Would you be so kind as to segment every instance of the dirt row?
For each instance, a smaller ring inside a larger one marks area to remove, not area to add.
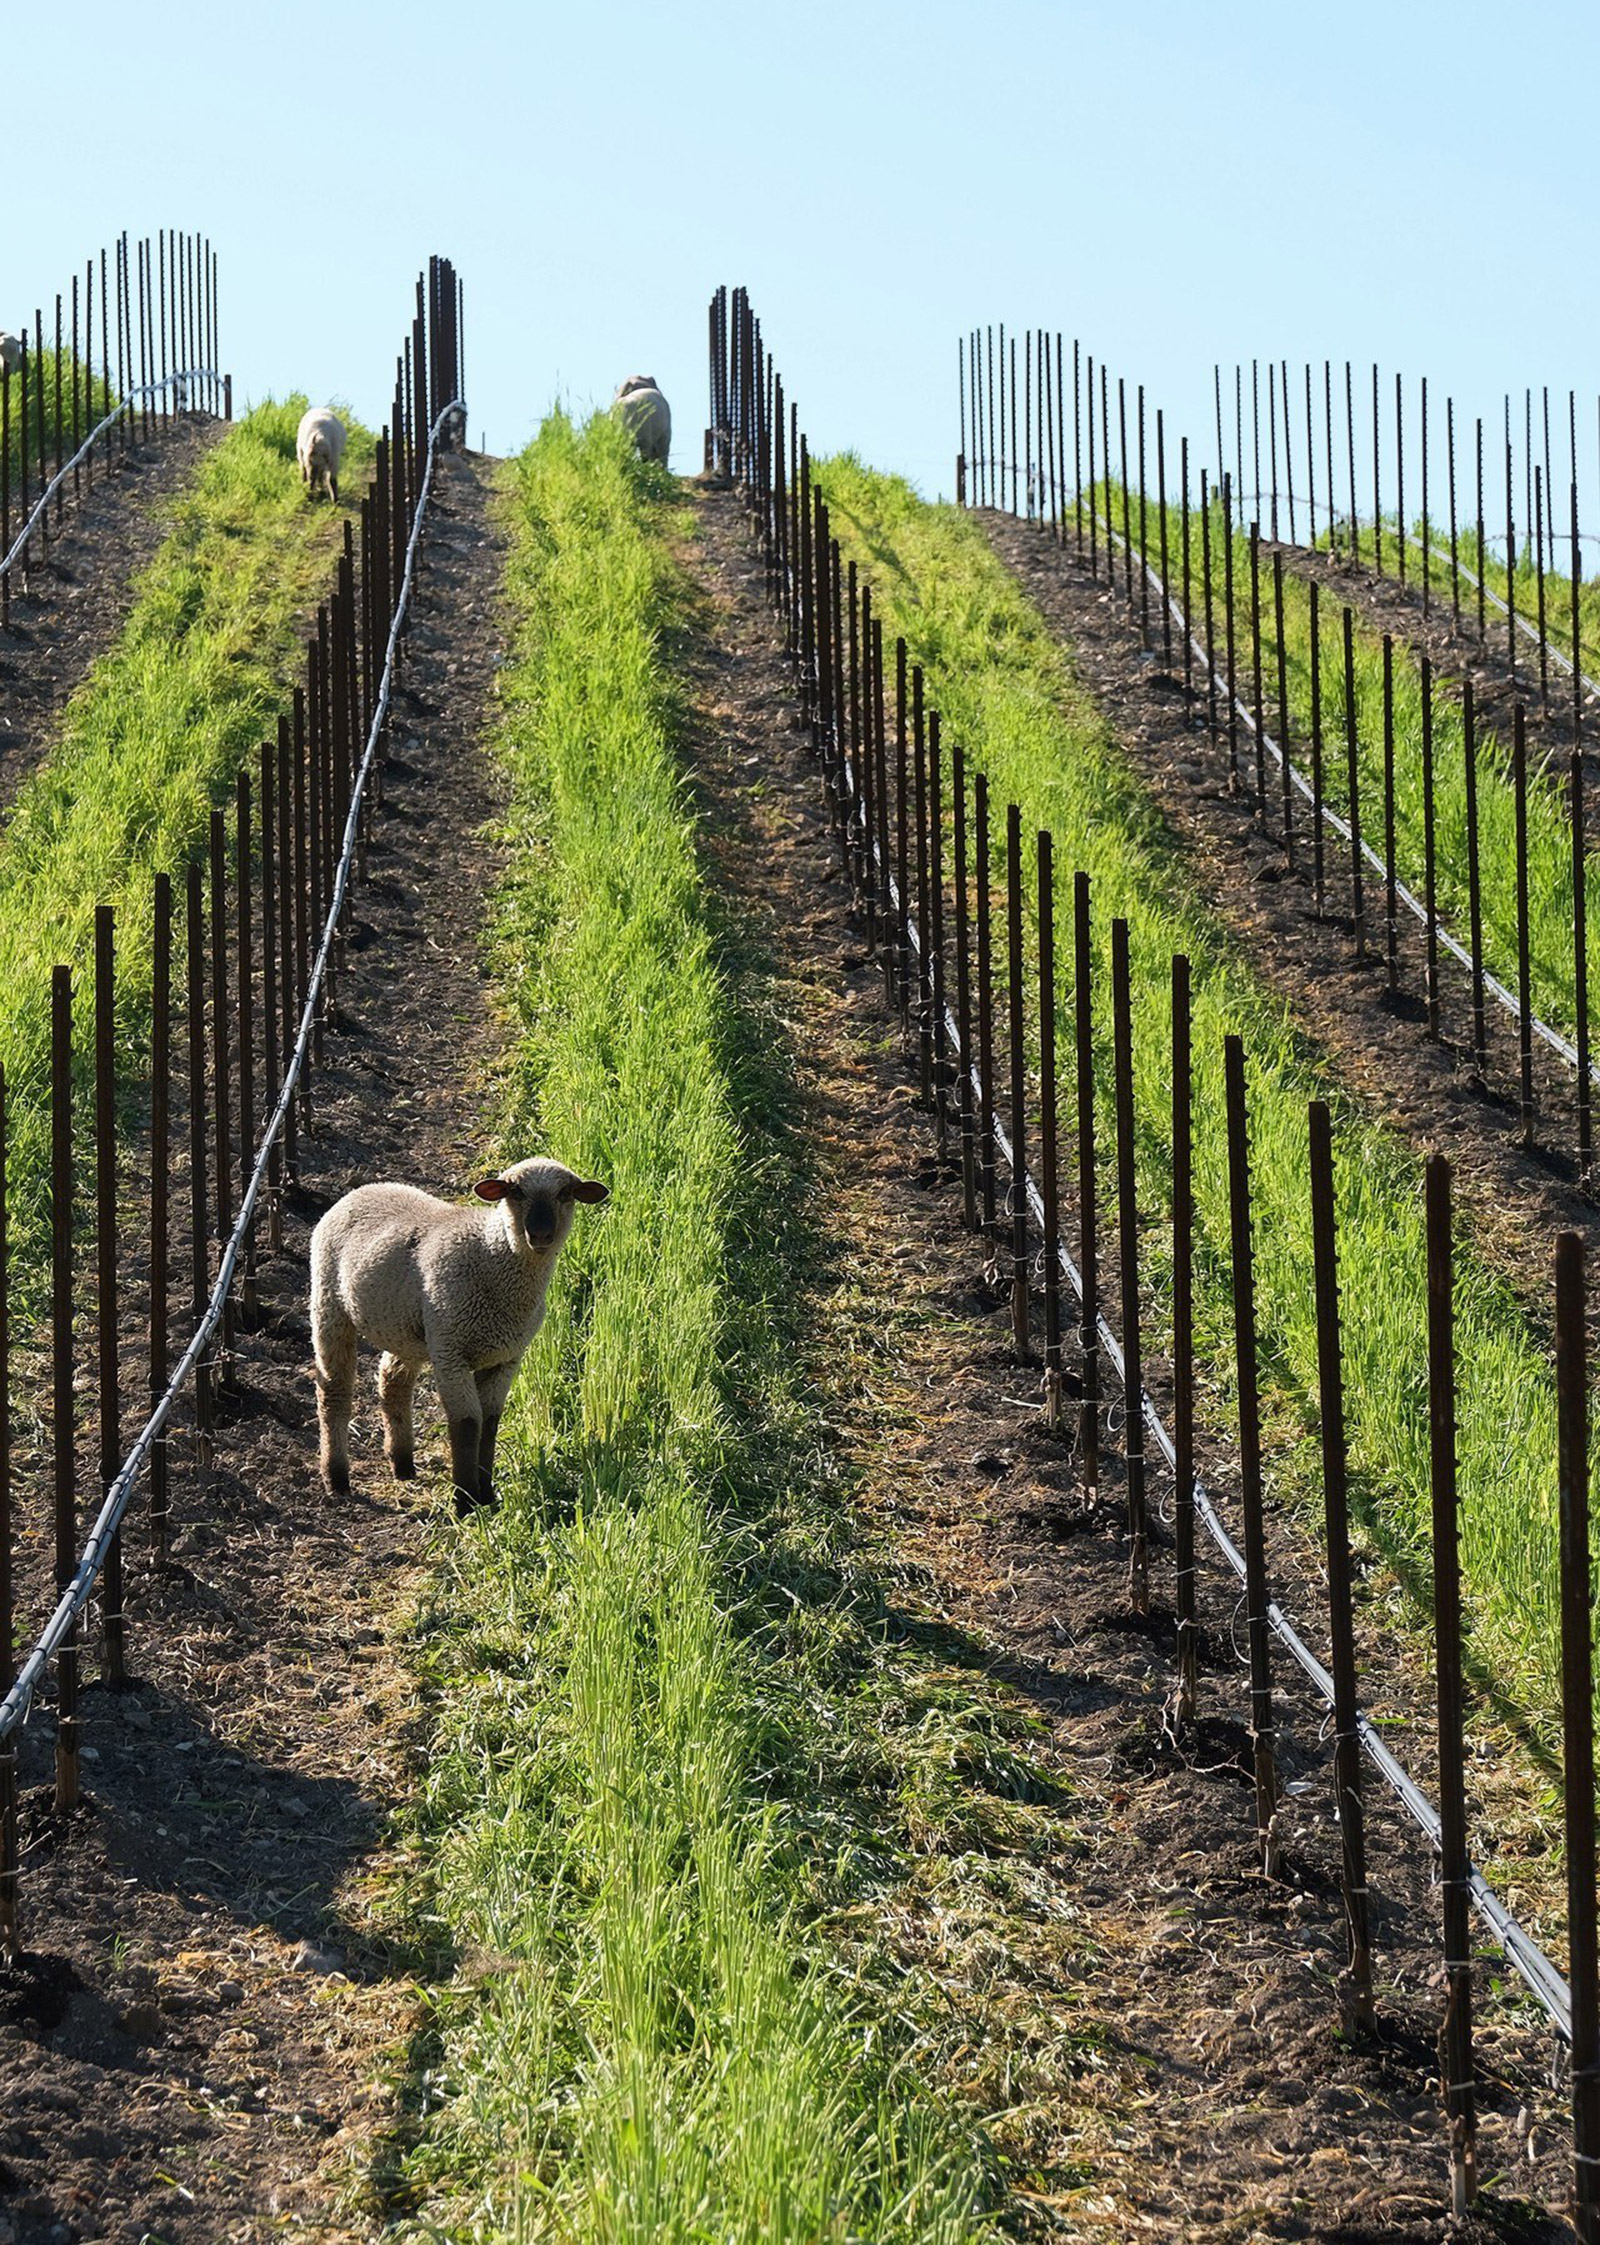
[[[1342,2035],[1335,1989],[1345,1956],[1323,1711],[1290,1679],[1279,1679],[1286,1876],[1264,1880],[1253,1845],[1237,1584],[1204,1561],[1202,1721],[1181,1744],[1174,1738],[1170,1534],[1159,1529],[1152,1612],[1130,1610],[1114,1408],[1100,1502],[1085,1500],[1071,1441],[1042,1424],[1038,1366],[1014,1355],[1006,1296],[980,1242],[962,1230],[960,1184],[924,1113],[836,866],[816,770],[794,722],[794,694],[734,500],[706,499],[701,533],[715,629],[700,688],[714,716],[696,773],[719,876],[763,934],[784,993],[813,1136],[831,1158],[852,1243],[840,1291],[860,1290],[857,1395],[840,1400],[890,1584],[890,1626],[942,1649],[953,1668],[1000,1680],[1040,1724],[1039,1765],[1060,1783],[1039,1849],[1043,1881],[1027,1906],[1000,1914],[967,1949],[951,1930],[961,1911],[890,1913],[883,1936],[911,1961],[945,1974],[1006,2052],[1006,2089],[989,2117],[1014,2166],[1009,2221],[1024,2234],[1104,2238],[1396,2240],[1449,2235],[1566,2238],[1564,2124],[1544,2030],[1481,1980],[1482,2159],[1496,2186],[1474,2222],[1449,2227],[1435,2041],[1439,2021],[1437,1903],[1428,1853],[1386,1798],[1372,1798],[1370,1834],[1382,2028],[1365,2044]],[[1285,1607],[1313,1622],[1323,1594],[1316,1553],[1281,1515],[1272,1524],[1271,1574]],[[1164,1519],[1172,1492],[1158,1480],[1151,1501]]]
[[[44,748],[64,705],[97,659],[115,643],[131,609],[140,573],[157,552],[168,531],[169,502],[189,483],[199,461],[223,435],[227,424],[194,414],[164,426],[157,440],[108,456],[116,463],[108,470],[97,461],[94,484],[77,499],[68,492],[61,527],[35,548],[35,560],[26,575],[15,569],[8,628],[0,629],[0,805],[7,803]]]
[[[442,463],[386,782],[316,1095],[316,1124],[284,1211],[284,1251],[261,1266],[262,1324],[240,1342],[239,1379],[207,1481],[181,1449],[174,1462],[172,1563],[156,1572],[141,1522],[129,1537],[130,1662],[140,1680],[123,1696],[91,1688],[84,1707],[86,1806],[64,1829],[50,1810],[48,1719],[26,1734],[24,1970],[0,1976],[0,2245],[94,2237],[180,2241],[266,2237],[291,2220],[370,2233],[420,1972],[449,1966],[398,1950],[380,1928],[393,1815],[414,1784],[422,1736],[415,1678],[401,1641],[418,1623],[440,1454],[424,1450],[422,1481],[402,1491],[382,1471],[371,1396],[357,1417],[355,1493],[334,1507],[318,1486],[305,1293],[306,1236],[320,1211],[357,1181],[393,1173],[453,1195],[483,1166],[479,1098],[495,1045],[477,962],[479,916],[496,863],[481,833],[497,802],[481,744],[499,640],[497,551],[483,465],[469,456]]]

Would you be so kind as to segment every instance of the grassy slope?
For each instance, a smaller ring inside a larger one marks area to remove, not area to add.
[[[440,1716],[429,1805],[438,1912],[456,1946],[496,1956],[497,1971],[439,2021],[447,2103],[409,2164],[448,2233],[610,2239],[973,2239],[985,2234],[976,2157],[895,2057],[911,1995],[857,1978],[842,1943],[807,1930],[812,1911],[881,1856],[896,1818],[865,1829],[838,1798],[839,1727],[850,1711],[825,1699],[845,1616],[829,1610],[827,1549],[837,1497],[792,1318],[811,1236],[773,1064],[726,980],[673,749],[680,712],[661,642],[679,621],[683,589],[665,554],[666,509],[607,419],[579,435],[555,418],[516,469],[511,585],[519,618],[501,750],[511,775],[513,872],[499,903],[498,973],[514,1004],[514,1060],[502,1130],[507,1153],[546,1145],[611,1182],[611,1206],[578,1225],[509,1420],[505,1511],[459,1551],[455,1630],[434,1652]]]
[[[1220,1061],[1225,1031],[1244,1035],[1251,1079],[1257,1273],[1265,1368],[1277,1404],[1278,1475],[1315,1487],[1315,1354],[1305,1108],[1309,1096],[1331,1096],[1335,1109],[1350,1436],[1369,1519],[1402,1568],[1425,1591],[1429,1526],[1423,1239],[1418,1165],[1386,1134],[1367,1128],[1195,897],[1180,855],[1064,657],[972,522],[845,458],[821,470],[836,532],[865,565],[888,630],[905,632],[953,737],[987,770],[995,803],[1020,802],[1026,825],[1052,828],[1061,884],[1080,866],[1094,876],[1101,992],[1109,991],[1109,920],[1123,914],[1131,921],[1142,1206],[1169,1205],[1169,968],[1174,951],[1193,959],[1199,1307],[1203,1347],[1224,1386],[1231,1352],[1227,1192]],[[1486,1673],[1548,1723],[1557,1707],[1553,1375],[1504,1287],[1463,1253],[1457,1275],[1463,1547],[1475,1647]],[[1151,1238],[1146,1263],[1160,1294],[1166,1242]]]
[[[38,1251],[47,1148],[49,975],[52,963],[90,960],[94,906],[108,901],[118,908],[121,1030],[131,1045],[141,1034],[147,1011],[149,897],[154,872],[178,869],[205,834],[211,803],[221,798],[285,705],[300,616],[323,592],[343,521],[332,509],[308,507],[294,464],[294,433],[304,400],[262,405],[225,435],[175,506],[171,532],[144,576],[123,634],[71,698],[51,752],[21,788],[0,832],[0,1051],[13,1101],[11,1179],[24,1268]],[[87,1026],[91,1000],[86,987],[76,1004],[80,1034]],[[358,431],[352,489],[369,444]]]
[[[1570,1036],[1575,1022],[1572,863],[1563,769],[1546,772],[1538,755],[1529,761],[1528,814],[1530,969],[1534,1011]],[[1511,746],[1480,725],[1476,735],[1475,769],[1485,965],[1514,991],[1517,980],[1517,927]],[[1460,689],[1435,679],[1433,739],[1437,901],[1442,923],[1464,944],[1469,936],[1467,783]],[[1402,645],[1393,662],[1396,871],[1420,898],[1425,874],[1421,668]],[[1352,636],[1362,836],[1382,856],[1385,852],[1382,635],[1358,619]],[[1320,603],[1320,707],[1326,800],[1335,810],[1348,811],[1341,599],[1324,587]],[[1284,583],[1284,654],[1294,760],[1310,777],[1312,725],[1310,595],[1290,563]],[[1247,708],[1254,694],[1248,538],[1234,539],[1237,688]],[[1263,712],[1268,732],[1279,733],[1276,618],[1270,568],[1261,570]],[[1219,671],[1225,668],[1221,514],[1212,509],[1214,627]],[[1590,982],[1600,973],[1600,861],[1590,860],[1587,871]],[[1202,545],[1198,516],[1191,516],[1191,565],[1196,637],[1204,644]],[[1325,834],[1328,893],[1335,901],[1348,895],[1347,846]],[[1369,940],[1381,951],[1384,941],[1382,880],[1367,867],[1365,905]],[[1174,511],[1169,522],[1171,583],[1180,586],[1181,519]],[[1301,848],[1309,848],[1311,809],[1297,797],[1294,808]],[[1159,557],[1159,509],[1150,508],[1147,538],[1152,561]],[[1241,726],[1240,757],[1249,765],[1254,746]],[[1113,489],[1109,502],[1120,525],[1120,493]],[[1275,819],[1279,783],[1269,767]]]

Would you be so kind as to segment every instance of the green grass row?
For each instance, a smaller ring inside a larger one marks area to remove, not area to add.
[[[1202,1353],[1220,1389],[1232,1389],[1231,1271],[1222,1076],[1223,1035],[1243,1036],[1250,1077],[1256,1253],[1264,1371],[1274,1416],[1277,1482],[1313,1495],[1319,1484],[1306,1101],[1320,1095],[1334,1104],[1349,1428],[1360,1505],[1372,1531],[1419,1596],[1427,1594],[1430,1521],[1424,1238],[1420,1162],[1389,1135],[1367,1123],[1204,905],[1181,852],[1058,645],[967,515],[922,503],[906,484],[871,474],[847,456],[819,469],[836,534],[864,566],[887,631],[905,633],[947,732],[988,775],[998,834],[1006,801],[1022,806],[1025,831],[1051,829],[1063,895],[1075,868],[1093,876],[1104,1108],[1110,1114],[1109,922],[1130,921],[1141,1205],[1154,1216],[1170,1208],[1170,958],[1181,950],[1193,960],[1198,1312]],[[1464,1250],[1457,1277],[1462,1533],[1473,1652],[1480,1674],[1550,1731],[1558,1711],[1553,1372],[1507,1287]],[[1149,1276],[1164,1320],[1171,1239],[1156,1224],[1145,1244]],[[1071,1051],[1064,996],[1060,1029]]]
[[[903,1704],[889,1717],[838,1649],[852,1629],[837,1569],[842,1501],[813,1395],[802,1301],[819,1240],[782,1062],[746,1007],[716,901],[705,888],[677,747],[684,714],[670,654],[684,627],[685,584],[667,548],[684,527],[664,481],[642,467],[607,416],[578,432],[558,414],[515,466],[508,510],[515,634],[499,748],[510,781],[509,874],[497,900],[492,957],[509,1009],[510,1066],[497,1131],[507,1158],[542,1148],[610,1183],[610,1205],[580,1216],[507,1420],[503,1511],[461,1543],[445,1623],[426,1647],[437,1712],[421,1847],[436,1938],[495,1969],[443,1996],[419,2051],[436,2109],[404,2161],[411,2202],[429,2235],[649,2241],[976,2240],[985,2236],[983,2163],[907,2065],[907,1982],[861,1970],[816,1913],[879,1877],[901,1809],[862,1821],[839,1776],[840,1737],[916,1726]]]
[[[156,871],[178,872],[205,838],[212,803],[223,799],[288,700],[304,616],[325,593],[343,523],[334,509],[307,506],[294,461],[295,431],[305,400],[264,404],[225,433],[174,505],[170,532],[143,576],[123,632],[70,698],[54,741],[0,821],[0,1049],[10,1100],[13,1247],[24,1282],[40,1269],[48,1166],[48,1040],[51,967],[61,961],[81,969],[74,1013],[86,1082],[95,906],[110,902],[118,911],[120,1062],[128,1080],[143,1073],[149,994],[151,893]],[[353,431],[351,489],[357,489],[371,439]]]
[[[1535,1013],[1571,1038],[1576,1020],[1573,865],[1564,758],[1551,765],[1529,751],[1527,799],[1530,992]],[[1318,694],[1312,697],[1311,586],[1290,564],[1285,570],[1282,637],[1292,759],[1310,779],[1314,718],[1320,713],[1324,791],[1330,807],[1349,815],[1342,600],[1328,587],[1320,588]],[[1518,978],[1515,812],[1511,743],[1480,722],[1475,728],[1474,776],[1484,963],[1514,992]],[[1470,936],[1468,772],[1461,692],[1456,681],[1434,678],[1432,754],[1437,912],[1445,928],[1466,946]],[[1393,649],[1394,858],[1397,878],[1423,897],[1426,866],[1423,711],[1420,664],[1406,644]],[[1358,787],[1362,836],[1381,858],[1387,857],[1382,633],[1356,618],[1353,639]],[[1233,540],[1236,691],[1247,709],[1254,699],[1252,579],[1248,535]],[[1277,609],[1269,562],[1259,570],[1263,713],[1268,733],[1280,734]],[[1222,513],[1210,516],[1214,633],[1219,679],[1227,676]],[[1600,859],[1585,862],[1587,987],[1600,990]],[[1205,644],[1203,531],[1197,515],[1190,518],[1191,603],[1195,638]],[[1349,897],[1348,846],[1324,830],[1327,893],[1338,910]],[[1367,938],[1380,952],[1385,941],[1383,879],[1369,865],[1363,869]],[[1181,593],[1181,515],[1169,508],[1169,581]],[[1309,853],[1312,809],[1297,794],[1293,808],[1302,853]],[[1150,508],[1146,549],[1158,564],[1160,511]],[[1276,826],[1280,783],[1268,762],[1269,817]],[[1240,758],[1248,771],[1253,765],[1253,737],[1240,724]],[[1120,528],[1120,494],[1113,488],[1109,500]],[[1399,904],[1401,925],[1414,924]]]

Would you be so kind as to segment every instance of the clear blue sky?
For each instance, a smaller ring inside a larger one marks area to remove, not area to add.
[[[1527,382],[1579,387],[1592,454],[1600,354],[1594,268],[1593,114],[1600,42],[1593,6],[1460,4],[1021,0],[984,7],[941,0],[813,0],[795,9],[620,0],[578,7],[288,4],[172,22],[90,1],[71,12],[10,10],[3,38],[8,101],[6,222],[0,240],[0,325],[15,324],[116,230],[187,224],[209,233],[220,255],[223,357],[243,398],[295,387],[381,413],[417,267],[431,249],[451,254],[465,280],[472,439],[515,448],[558,392],[585,406],[633,370],[656,374],[675,408],[674,466],[697,468],[705,413],[704,305],[716,281],[747,282],[817,450],[844,445],[948,492],[956,443],[955,338],[983,321],[1059,326],[1136,379],[1198,440],[1210,427],[1211,363],[1243,354],[1369,360],[1428,374],[1478,412]]]

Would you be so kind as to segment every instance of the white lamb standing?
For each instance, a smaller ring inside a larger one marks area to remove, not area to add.
[[[319,481],[324,484],[332,500],[338,501],[337,477],[347,439],[347,431],[341,419],[329,407],[310,407],[302,417],[297,429],[296,452],[302,480],[314,492]]]
[[[7,373],[15,372],[21,365],[25,349],[24,338],[10,331],[0,330],[0,371]]]
[[[333,1495],[349,1489],[348,1434],[359,1340],[382,1350],[377,1380],[386,1452],[397,1480],[414,1476],[413,1395],[418,1373],[430,1362],[447,1418],[457,1513],[496,1503],[492,1469],[500,1420],[519,1363],[542,1323],[551,1272],[571,1229],[576,1202],[605,1202],[609,1189],[550,1159],[536,1156],[478,1181],[473,1189],[489,1210],[452,1204],[404,1183],[376,1183],[349,1192],[320,1219],[310,1239],[311,1308],[324,1482]]]
[[[642,459],[666,465],[669,456],[671,433],[671,417],[668,403],[651,375],[631,375],[619,386],[612,408],[632,436]]]

